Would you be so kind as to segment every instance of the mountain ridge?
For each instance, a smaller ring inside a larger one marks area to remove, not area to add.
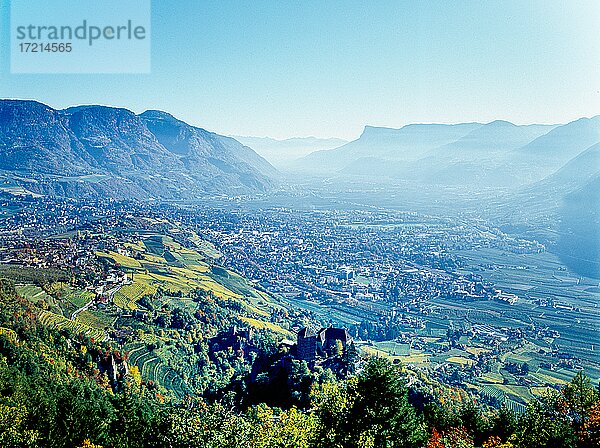
[[[369,126],[365,126],[363,132],[359,138],[340,147],[330,150],[314,152],[297,161],[294,167],[304,171],[314,169],[331,173],[344,169],[349,163],[364,157],[377,158],[386,158],[394,160],[416,160],[428,151],[444,144],[450,143],[482,125],[478,123],[462,123],[460,124],[410,124],[398,129]]]
[[[233,139],[192,126],[165,112],[150,110],[138,115],[128,109],[96,105],[81,105],[59,110],[34,100],[0,100],[0,168],[9,174],[17,172],[32,177],[26,188],[35,193],[57,195],[81,194],[85,196],[104,195],[112,197],[111,190],[120,199],[136,198],[193,199],[206,195],[223,194],[253,194],[267,191],[278,185],[278,171],[250,148]],[[106,176],[94,183],[70,179],[91,175]]]
[[[350,176],[359,176],[377,181],[406,181],[445,186],[470,185],[478,187],[497,187],[518,188],[540,181],[560,168],[587,148],[600,141],[600,116],[583,118],[564,124],[536,124],[518,125],[505,120],[497,120],[486,123],[470,123],[450,125],[430,124],[411,124],[398,129],[367,126],[359,138],[341,147],[308,155],[297,164],[298,171],[320,170],[320,174]],[[440,140],[445,139],[449,140],[440,145]]]

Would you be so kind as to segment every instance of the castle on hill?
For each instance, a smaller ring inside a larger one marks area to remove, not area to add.
[[[297,332],[297,355],[299,359],[309,362],[313,361],[318,357],[328,358],[338,347],[338,341],[340,342],[342,351],[346,351],[349,346],[353,345],[352,337],[346,329],[336,328],[332,327],[320,329],[318,332],[306,327]]]

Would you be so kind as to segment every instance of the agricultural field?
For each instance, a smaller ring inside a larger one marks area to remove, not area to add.
[[[378,342],[373,344],[379,349],[391,354],[393,356],[410,356],[410,345],[408,344],[398,343],[394,341],[387,341],[385,342]]]
[[[138,269],[142,267],[139,261],[131,257],[126,256],[112,251],[107,253],[99,251],[96,254],[98,257],[112,260],[116,265],[121,267],[133,269]]]
[[[41,197],[41,195],[30,191],[21,186],[17,185],[11,185],[6,183],[4,184],[0,184],[0,192],[5,193],[16,196],[31,196],[36,198]]]
[[[515,410],[522,411],[524,403],[544,390],[556,388],[569,382],[578,371],[582,368],[595,384],[600,380],[600,365],[592,360],[580,359],[574,367],[560,366],[557,359],[550,356],[552,344],[542,340],[528,340],[518,343],[508,344],[508,350],[499,355],[498,361],[491,360],[486,363],[492,368],[489,372],[469,377],[465,382],[468,388],[475,390],[483,396],[505,404]],[[461,348],[446,349],[445,334],[449,325],[470,325],[473,313],[466,308],[472,304],[449,303],[441,300],[436,305],[444,306],[447,312],[446,319],[433,319],[429,316],[424,317],[428,322],[427,328],[417,332],[418,336],[412,338],[410,343],[394,341],[359,343],[361,351],[365,354],[387,357],[395,362],[401,362],[406,365],[436,370],[441,366],[452,366],[460,371],[467,369],[476,364],[479,356],[489,355],[492,349],[476,338],[461,336]],[[488,321],[496,325],[502,325],[493,318],[499,316],[510,316],[503,308],[511,309],[510,305],[496,302],[483,302],[483,314],[491,316]],[[504,367],[505,363],[527,364],[530,372],[524,376],[511,374]],[[432,337],[434,326],[438,325],[447,327],[441,329],[439,337]],[[523,320],[525,317],[515,315],[515,319]],[[419,347],[414,350],[413,345]]]
[[[184,378],[188,377],[192,374],[190,366],[182,365],[179,359],[166,347],[149,349],[149,341],[135,342],[125,345],[124,349],[128,354],[128,362],[132,365],[137,366],[143,378],[147,381],[153,381],[162,385],[173,392],[179,399],[191,392],[184,382]]]
[[[84,306],[93,299],[96,295],[92,292],[87,290],[81,290],[69,288],[64,298],[74,305],[75,307],[80,308]]]
[[[527,300],[544,299],[553,299],[564,304],[584,308],[588,307],[595,308],[600,295],[597,291],[599,281],[574,275],[565,270],[564,266],[556,256],[548,252],[536,254],[519,254],[507,253],[498,249],[479,249],[471,251],[460,251],[456,253],[466,262],[466,271],[474,268],[486,279],[490,280],[505,291],[516,294]]]
[[[105,179],[109,177],[108,175],[98,174],[90,174],[92,175],[72,176],[59,176],[58,178],[64,181],[76,181],[90,183],[98,183]]]
[[[214,264],[213,261],[219,254],[210,250],[213,245],[203,246],[200,240],[193,242],[195,249],[185,247],[170,236],[138,232],[139,239],[123,244],[124,248],[132,252],[127,256],[114,251],[98,252],[98,256],[107,259],[111,264],[124,268],[132,283],[122,285],[112,296],[112,303],[123,311],[132,311],[140,308],[139,300],[146,295],[153,296],[159,289],[166,293],[166,304],[169,300],[169,295],[184,299],[191,296],[194,291],[199,290],[208,292],[218,299],[235,302],[239,305],[243,317],[249,319],[247,323],[258,328],[269,328],[288,337],[292,336],[287,330],[269,322],[271,314],[275,309],[287,308],[282,302],[262,291],[257,290],[254,285],[234,272]]]
[[[75,322],[61,315],[49,311],[41,310],[39,314],[41,323],[45,325],[59,329],[66,328],[70,329],[76,333],[82,333],[91,338],[102,341],[108,339],[108,337],[104,331],[81,322]]]
[[[36,304],[43,301],[47,301],[53,299],[40,287],[35,285],[27,284],[25,285],[17,285],[16,288],[19,295],[33,303]]]
[[[309,300],[305,300],[294,297],[286,297],[280,299],[285,303],[289,304],[289,306],[299,308],[311,313],[318,317],[323,322],[336,322],[340,325],[347,327],[351,327],[360,323],[362,319],[360,311],[349,307],[342,307],[338,305],[331,306],[325,303]]]
[[[184,247],[169,236],[152,234],[141,238],[138,243],[127,243],[125,247],[137,251],[141,257],[132,258],[113,252],[99,252],[98,256],[108,259],[116,265],[126,268],[133,276],[133,283],[121,287],[113,296],[113,303],[120,308],[126,310],[134,310],[138,308],[137,302],[145,295],[152,295],[160,288],[173,294],[182,294],[187,297],[194,290],[204,290],[223,300],[237,301],[250,316],[269,317],[273,308],[278,307],[266,293],[257,290],[248,281],[232,271],[209,263],[206,256],[197,251]]]
[[[357,344],[362,354],[370,356],[385,357],[392,360],[401,359],[401,357],[393,355],[383,350],[379,349],[372,345],[362,344]]]
[[[95,294],[89,291],[71,287],[61,282],[56,282],[46,287],[47,291],[36,285],[17,285],[16,288],[19,294],[41,309],[40,319],[44,322],[58,328],[70,327],[73,331],[84,333],[96,339],[102,340],[106,338],[105,329],[111,328],[114,323],[115,317],[94,309],[85,310],[78,314],[74,321],[70,320],[66,316],[71,316],[74,311],[86,305],[95,298]]]
[[[144,274],[137,274],[134,279],[133,283],[125,285],[118,289],[113,296],[113,303],[118,307],[125,310],[133,310],[137,309],[137,301],[146,295],[152,295],[156,292],[156,288],[152,283],[151,276]]]
[[[429,355],[418,351],[413,351],[408,354],[398,354],[398,351],[388,351],[385,344],[391,344],[386,342],[380,343],[372,343],[358,342],[356,345],[362,354],[365,355],[388,358],[395,363],[401,362],[405,365],[416,365],[414,366],[425,365],[429,360]]]
[[[247,317],[240,317],[240,321],[241,320],[246,323],[250,326],[259,329],[268,329],[274,332],[279,333],[289,338],[293,338],[294,336],[290,331],[286,330],[280,326],[276,324],[255,319]]]
[[[76,323],[80,323],[89,327],[97,328],[103,330],[112,328],[116,320],[116,316],[112,316],[102,311],[96,310],[85,310],[78,314],[75,320]]]
[[[396,362],[425,368],[434,372],[442,366],[464,372],[477,363],[478,357],[491,355],[493,347],[476,336],[460,336],[460,348],[449,349],[446,334],[449,329],[471,329],[474,324],[484,324],[500,329],[550,327],[559,331],[560,336],[555,338],[525,339],[504,344],[500,357],[493,356],[486,364],[490,371],[473,375],[467,374],[465,384],[488,398],[497,400],[516,410],[521,410],[524,403],[548,388],[553,389],[569,382],[578,371],[583,369],[595,384],[600,380],[600,361],[597,354],[599,333],[596,327],[598,320],[597,311],[574,299],[570,303],[579,303],[580,307],[575,307],[571,310],[541,306],[528,296],[523,294],[518,302],[512,305],[494,300],[471,303],[441,298],[430,300],[431,311],[427,314],[419,316],[426,325],[421,329],[401,329],[414,335],[400,341],[391,341],[360,343],[363,353],[390,358]],[[520,365],[526,363],[530,371],[525,375],[514,375],[503,367],[509,363]],[[570,364],[561,364],[556,356],[556,350],[563,351],[574,357]],[[530,291],[543,287],[536,284]]]
[[[473,269],[479,271],[484,278],[492,282],[504,291],[518,295],[520,299],[513,305],[495,301],[477,303],[478,310],[491,312],[489,322],[499,326],[511,322],[517,325],[529,322],[541,328],[548,327],[557,330],[561,335],[553,342],[560,348],[587,362],[599,362],[598,352],[600,345],[600,329],[598,325],[600,318],[600,294],[597,280],[571,275],[563,266],[556,256],[550,253],[530,254],[508,254],[496,249],[479,249],[475,251],[460,251],[460,255],[467,263],[467,270]]]
[[[576,373],[577,369],[558,368],[550,369],[541,366],[548,364],[547,348],[529,342],[522,346],[500,356],[501,362],[490,363],[491,371],[469,379],[466,383],[469,388],[476,390],[483,395],[504,402],[516,409],[521,409],[520,405],[529,400],[543,390],[551,389],[569,382]],[[393,341],[370,343],[360,343],[359,347],[363,353],[375,356],[386,357],[394,361],[399,361],[406,365],[411,365],[434,369],[442,365],[454,365],[460,369],[473,365],[478,355],[488,353],[488,348],[475,345],[470,345],[463,350],[455,348],[437,353],[432,353],[425,350],[413,350],[410,345]],[[502,368],[505,362],[510,362],[519,364],[527,363],[530,370],[526,376],[520,377],[514,375]],[[597,383],[600,378],[600,369],[592,365],[586,365],[585,371],[591,378],[593,383]],[[432,338],[417,338],[423,342],[434,342]],[[527,384],[523,384],[523,379],[527,379]]]

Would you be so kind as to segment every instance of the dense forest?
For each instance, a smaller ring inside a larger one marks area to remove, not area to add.
[[[369,359],[358,373],[342,379],[327,374],[307,383],[304,399],[291,406],[284,400],[278,408],[259,402],[260,391],[230,388],[217,396],[192,396],[176,399],[152,382],[144,380],[134,365],[115,383],[108,378],[106,365],[112,360],[126,356],[108,342],[99,342],[70,331],[49,328],[39,321],[36,308],[18,295],[11,280],[0,280],[0,447],[364,447],[523,447],[600,447],[600,392],[582,372],[562,389],[529,404],[525,413],[520,416],[505,408],[495,409],[477,403],[463,392],[450,389],[416,388],[408,384],[401,367],[380,358]],[[276,383],[283,396],[292,394],[286,387],[298,387],[292,381]],[[296,372],[302,380],[309,373]],[[243,394],[253,394],[251,401]]]

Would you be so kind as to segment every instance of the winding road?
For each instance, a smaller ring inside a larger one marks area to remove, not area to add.
[[[70,320],[75,321],[78,314],[79,314],[83,311],[87,310],[94,302],[96,298],[95,295],[90,301],[80,308],[73,312],[73,313]],[[114,295],[114,294],[124,285],[120,284],[109,290],[106,294],[110,302],[111,301]]]

